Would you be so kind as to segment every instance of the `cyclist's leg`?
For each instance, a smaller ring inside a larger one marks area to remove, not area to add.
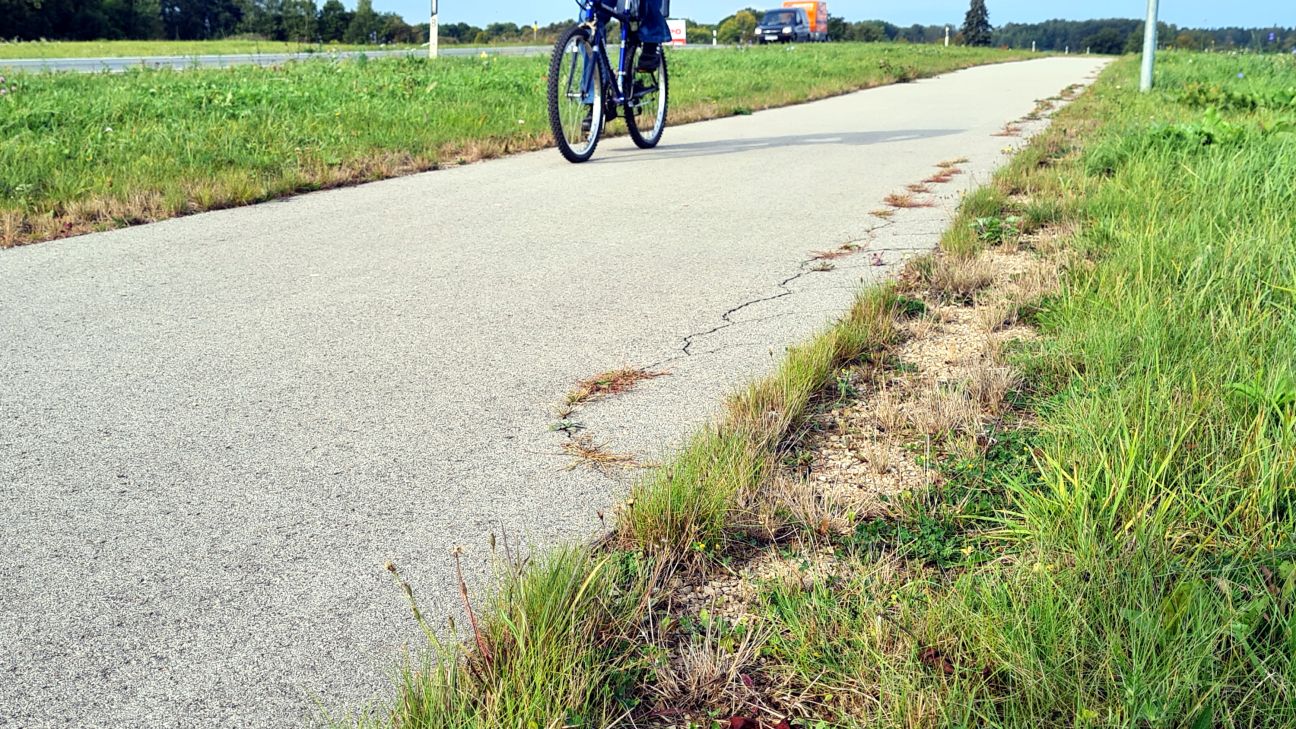
[[[661,0],[646,0],[641,6],[641,25],[639,33],[641,42],[658,44],[669,42],[671,38],[670,29],[662,13]]]
[[[595,58],[582,45],[581,49],[583,69],[581,83],[582,103],[588,107],[582,122],[582,132],[589,132],[592,128],[594,109],[596,98],[594,85],[597,81],[597,73],[595,67]]]
[[[655,71],[660,64],[660,44],[671,41],[671,34],[670,29],[662,12],[661,0],[645,0],[641,6],[641,23],[639,31],[639,40],[645,45],[639,61],[639,70],[650,72]]]

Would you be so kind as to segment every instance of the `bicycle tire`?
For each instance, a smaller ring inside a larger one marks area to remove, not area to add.
[[[575,58],[570,59],[571,66],[567,67],[568,46],[574,41],[593,48],[588,30],[583,26],[573,26],[560,36],[555,44],[550,63],[548,83],[548,108],[550,125],[557,147],[564,158],[573,163],[585,162],[593,156],[604,130],[603,90],[601,74],[598,68],[594,68],[594,101],[592,105],[579,104],[573,105],[569,88],[565,88],[563,73],[567,69],[574,76],[576,65],[579,61]],[[568,135],[571,130],[571,119],[563,119],[564,110],[571,111],[573,107],[582,108],[589,105],[590,128],[582,144],[574,144]],[[585,57],[585,62],[594,62],[595,56],[592,52]]]
[[[659,87],[658,109],[653,110],[654,125],[645,134],[639,125],[639,117],[633,104],[638,98],[632,95],[632,100],[625,103],[625,115],[627,129],[632,140],[640,149],[650,149],[658,145],[665,131],[669,110],[669,76],[666,55],[662,48],[659,68],[654,79]],[[653,78],[653,75],[643,74],[637,71],[638,57],[643,51],[640,45],[631,61],[631,68],[636,70],[631,74],[636,86],[644,78]]]

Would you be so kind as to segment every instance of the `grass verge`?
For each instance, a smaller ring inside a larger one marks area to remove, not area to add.
[[[127,57],[269,54],[300,53],[326,53],[342,51],[380,50],[398,50],[412,46],[390,45],[378,46],[374,45],[322,44],[268,41],[251,39],[231,39],[204,41],[48,41],[0,42],[0,59],[122,58]]]
[[[1285,84],[1296,66],[1288,59],[1171,54],[1163,61],[1158,92],[1138,96],[1135,63],[1120,61],[984,190],[968,197],[938,256],[912,267],[909,290],[955,312],[980,309],[985,333],[1026,321],[1037,331],[1008,348],[1007,359],[1021,381],[1003,390],[1012,409],[960,427],[963,438],[918,437],[909,446],[935,474],[927,487],[861,521],[833,542],[845,564],[830,577],[762,584],[751,613],[772,635],[758,670],[778,679],[784,706],[811,718],[845,726],[1144,727],[1283,727],[1296,725],[1296,400],[1292,387],[1296,347],[1296,183],[1265,171],[1296,162],[1296,107]],[[1014,294],[988,295],[997,262],[1023,251],[1061,277],[1024,268],[1014,274]]]
[[[544,109],[547,58],[488,58],[319,60],[268,68],[141,70],[115,75],[8,74],[0,100],[0,248],[255,202],[289,194],[367,181],[544,147],[551,144]],[[728,49],[672,55],[672,123],[677,124],[791,104],[986,63],[1017,59],[1025,56],[998,50],[876,44],[834,44],[781,48]]]

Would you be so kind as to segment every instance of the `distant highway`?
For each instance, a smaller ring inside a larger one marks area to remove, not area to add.
[[[120,72],[133,68],[168,68],[180,70],[197,67],[227,67],[239,65],[256,65],[269,66],[288,62],[323,58],[336,60],[364,55],[373,58],[426,55],[426,49],[375,51],[318,52],[217,55],[183,55],[132,57],[21,59],[0,59],[0,69],[15,71],[64,71],[90,73],[99,72]],[[445,56],[473,56],[482,54],[507,56],[540,55],[550,51],[551,46],[448,47],[442,46],[440,53]]]

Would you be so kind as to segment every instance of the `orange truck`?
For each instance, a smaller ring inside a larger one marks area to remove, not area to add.
[[[810,41],[815,42],[828,41],[828,3],[820,1],[788,1],[783,3],[783,8],[800,8],[805,10],[810,28]]]

